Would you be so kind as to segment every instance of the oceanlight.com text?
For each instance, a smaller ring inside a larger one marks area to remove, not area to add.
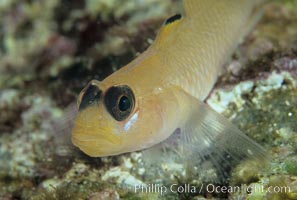
[[[160,193],[158,194],[163,195],[166,193],[187,193],[198,194],[203,192],[220,194],[221,193],[238,193],[247,194],[249,195],[255,193],[290,193],[292,189],[288,186],[265,186],[261,184],[249,185],[249,186],[244,184],[240,186],[219,186],[214,184],[210,184],[197,186],[196,187],[192,185],[188,184],[181,185],[175,184],[168,185],[154,184],[144,184],[142,185],[135,185],[134,188],[134,192],[137,193]]]
[[[210,184],[206,185],[206,191],[209,193],[235,193],[237,192],[250,194],[255,193],[290,193],[291,191],[290,187],[288,186],[265,186],[261,184],[256,185],[248,186],[244,184],[240,186],[217,186],[213,184]]]

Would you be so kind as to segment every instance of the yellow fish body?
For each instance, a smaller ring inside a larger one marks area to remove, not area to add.
[[[177,15],[170,18],[165,22],[153,44],[144,52],[129,64],[112,74],[101,82],[97,81],[91,81],[80,94],[79,103],[79,112],[72,133],[72,142],[89,156],[98,157],[116,155],[148,148],[167,140],[177,129],[180,135],[179,143],[183,150],[185,156],[194,156],[205,157],[212,152],[221,153],[239,159],[246,157],[263,155],[263,149],[247,137],[227,120],[209,108],[202,102],[207,96],[213,87],[221,68],[235,48],[240,38],[244,35],[255,20],[255,9],[263,1],[259,0],[184,0],[185,16]]]

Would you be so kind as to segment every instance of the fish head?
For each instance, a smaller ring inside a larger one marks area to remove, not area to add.
[[[165,128],[164,123],[166,108],[169,105],[160,94],[156,94],[144,95],[142,90],[136,86],[132,87],[128,84],[116,84],[111,86],[107,86],[98,81],[91,81],[81,93],[78,102],[79,112],[76,118],[72,132],[72,140],[73,144],[81,149],[86,154],[93,157],[99,157],[115,155],[140,150],[151,146],[161,141],[166,137],[163,133]]]

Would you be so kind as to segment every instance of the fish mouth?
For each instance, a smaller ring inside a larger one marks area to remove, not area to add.
[[[78,147],[78,148],[86,154],[92,157],[102,157],[107,156],[120,154],[122,145],[122,141],[120,138],[116,137],[112,137],[112,138],[108,137],[100,138],[101,137],[88,136],[84,136],[73,134],[71,139],[74,146]]]
[[[95,143],[98,145],[118,145],[122,143],[122,138],[118,136],[111,133],[105,134],[84,134],[73,132],[72,135],[72,142],[75,143]]]
[[[110,143],[101,141],[101,142],[94,141],[93,139],[79,139],[75,137],[72,137],[72,143],[82,151],[86,154],[92,157],[99,157],[108,156],[109,149]]]
[[[122,134],[117,134],[116,129],[112,123],[108,123],[108,121],[101,118],[97,116],[97,110],[88,108],[85,111],[80,113],[76,119],[74,126],[72,130],[72,135],[71,139],[73,144],[81,150],[88,155],[92,157],[99,157],[106,156],[112,154],[122,148],[123,138]]]

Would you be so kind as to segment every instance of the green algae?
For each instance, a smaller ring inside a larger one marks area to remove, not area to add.
[[[44,189],[39,192],[40,194],[33,196],[32,200],[59,200],[63,199],[68,200],[77,200],[87,198],[89,193],[101,188],[101,187],[98,183],[90,182],[78,183],[72,182],[68,182],[70,183],[64,183],[57,187],[53,186],[49,189]]]
[[[254,90],[254,94],[250,94],[249,93],[250,97],[246,97],[247,104],[243,106],[242,111],[238,112],[236,117],[233,121],[240,129],[244,130],[250,136],[259,142],[263,144],[267,144],[278,145],[279,139],[279,133],[280,129],[288,127],[292,132],[297,132],[297,126],[296,122],[297,118],[297,90],[294,86],[290,85],[286,86],[285,82],[283,87],[277,90],[272,90],[266,93],[258,99],[257,94]],[[295,134],[290,134],[287,139],[288,140]]]
[[[33,195],[32,200],[59,200],[63,199],[68,200],[92,199],[92,195],[94,199],[106,199],[106,195],[111,199],[119,199],[115,197],[117,196],[124,199],[131,200],[140,200],[145,199],[150,200],[159,199],[159,193],[136,193],[132,191],[128,190],[124,188],[115,188],[114,186],[104,182],[100,182],[96,181],[96,182],[85,180],[81,182],[74,181],[62,183],[61,185],[57,186],[51,186],[47,189],[41,189],[37,194]],[[163,199],[173,199],[171,198],[165,198]],[[109,193],[108,195],[105,193]],[[115,198],[111,198],[112,196]]]
[[[286,6],[291,9],[296,10],[297,10],[297,2],[294,0],[274,0],[275,2],[280,3]]]
[[[291,175],[295,175],[296,177],[297,173],[297,162],[296,160],[292,160],[288,159],[289,160],[285,161],[284,166],[284,170],[288,172],[287,173]]]

